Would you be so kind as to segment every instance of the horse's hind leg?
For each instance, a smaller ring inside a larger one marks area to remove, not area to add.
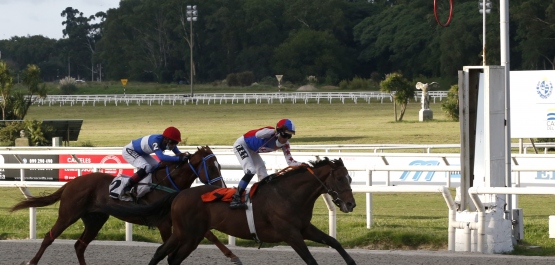
[[[37,264],[44,253],[47,247],[51,245],[58,236],[61,235],[64,230],[71,225],[76,222],[79,218],[78,216],[73,216],[70,218],[63,214],[61,209],[59,212],[59,216],[54,225],[49,232],[46,233],[44,238],[38,251],[28,264],[32,265]]]
[[[216,245],[225,256],[228,257],[233,264],[240,265],[242,264],[241,260],[228,248],[209,230],[209,232],[208,230],[204,236],[204,237]]]
[[[311,224],[310,226],[303,230],[303,234],[304,238],[318,243],[323,243],[333,248],[338,251],[338,252],[343,258],[347,264],[351,265],[355,265],[356,263],[337,240],[320,230]]]
[[[100,230],[108,219],[110,215],[102,213],[88,213],[82,217],[85,229],[77,241],[74,246],[76,253],[78,259],[80,264],[85,264],[84,253],[89,243],[94,240]]]

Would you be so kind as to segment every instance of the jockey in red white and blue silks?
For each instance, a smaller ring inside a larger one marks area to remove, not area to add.
[[[271,152],[281,149],[282,150],[286,161],[289,166],[299,166],[301,163],[294,160],[290,152],[290,147],[289,140],[295,133],[295,125],[290,119],[283,119],[277,122],[276,128],[269,126],[249,131],[245,134],[237,139],[234,145],[234,152],[243,169],[245,174],[239,183],[237,191],[232,200],[230,207],[235,209],[239,208],[246,209],[246,205],[241,200],[242,195],[250,181],[255,174],[258,176],[259,181],[268,176],[267,170],[264,162],[259,154]]]

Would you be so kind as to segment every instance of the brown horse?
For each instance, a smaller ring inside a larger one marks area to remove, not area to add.
[[[203,202],[201,196],[219,188],[211,186],[194,187],[176,195],[171,207],[171,216],[173,225],[173,235],[159,247],[149,264],[156,264],[169,254],[168,259],[169,264],[179,264],[195,250],[206,232],[215,229],[227,234],[244,239],[253,239],[268,243],[287,242],[307,264],[318,264],[303,241],[306,239],[331,246],[339,252],[347,264],[357,264],[337,240],[315,227],[311,222],[315,202],[321,194],[326,193],[331,195],[335,204],[344,212],[351,212],[356,205],[350,185],[351,179],[341,159],[331,161],[327,158],[317,162],[311,162],[312,167],[300,167],[277,175],[272,175],[260,182],[252,199],[252,205],[255,233],[250,232],[245,210],[230,209],[229,204],[221,201]],[[156,210],[152,207],[134,206],[126,210],[141,212],[145,211]]]
[[[47,247],[68,227],[81,218],[83,222],[85,229],[74,246],[80,265],[85,264],[84,253],[88,245],[96,236],[110,215],[127,222],[141,225],[156,226],[159,230],[164,243],[170,236],[172,230],[169,209],[172,200],[166,201],[161,210],[157,215],[146,215],[142,213],[138,213],[132,216],[106,212],[102,210],[105,205],[116,205],[122,207],[128,207],[134,205],[148,205],[154,202],[160,203],[161,198],[174,199],[167,194],[189,188],[197,177],[205,184],[211,184],[215,187],[226,187],[221,175],[221,168],[214,154],[208,146],[200,147],[191,157],[188,164],[170,163],[162,163],[152,175],[152,186],[153,190],[138,200],[136,204],[129,202],[124,202],[110,198],[108,188],[114,176],[103,173],[92,173],[72,180],[50,195],[41,197],[31,197],[13,206],[11,211],[32,207],[44,207],[60,201],[58,219],[50,231],[46,233],[40,248],[36,255],[26,264],[37,264]],[[240,259],[221,243],[211,231],[206,231],[204,236],[213,243],[235,264],[241,264]]]

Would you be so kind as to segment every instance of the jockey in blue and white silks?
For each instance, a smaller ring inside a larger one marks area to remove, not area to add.
[[[255,174],[258,176],[259,181],[268,176],[267,170],[263,161],[259,153],[266,153],[275,151],[279,149],[282,150],[286,161],[289,166],[296,166],[302,164],[294,160],[291,154],[289,140],[295,133],[295,125],[290,119],[282,119],[277,123],[276,128],[269,126],[249,131],[237,139],[234,145],[234,152],[243,169],[245,174],[239,183],[237,191],[233,197],[230,207],[235,209],[239,208],[246,209],[246,205],[241,200],[242,195],[250,181]]]
[[[188,159],[188,154],[181,155],[181,151],[177,148],[177,144],[181,141],[181,135],[179,130],[174,127],[169,127],[164,130],[163,134],[155,134],[142,137],[132,141],[122,149],[122,154],[123,158],[138,169],[132,177],[131,175],[131,184],[136,183],[147,176],[158,163],[159,162],[150,155],[154,153],[162,162],[186,162]],[[177,156],[171,156],[163,154],[165,150],[170,150]]]

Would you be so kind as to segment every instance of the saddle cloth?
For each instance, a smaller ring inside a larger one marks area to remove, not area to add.
[[[109,193],[110,197],[124,201],[134,201],[133,197],[128,194],[124,193],[124,189],[128,186],[131,179],[131,177],[121,174],[116,176],[109,186]],[[147,194],[151,189],[150,185],[149,185],[152,181],[152,175],[149,173],[146,177],[139,182],[139,184],[135,185],[136,189],[136,193],[135,197],[139,198]]]
[[[207,202],[218,201],[218,200],[226,202],[230,202],[232,201],[232,197],[235,193],[237,189],[235,188],[220,188],[209,192],[208,192],[202,195],[201,196],[203,202]],[[249,197],[251,198],[253,197],[257,187],[258,187],[258,183],[254,183],[249,192]],[[245,201],[245,198],[243,196],[242,201]]]

